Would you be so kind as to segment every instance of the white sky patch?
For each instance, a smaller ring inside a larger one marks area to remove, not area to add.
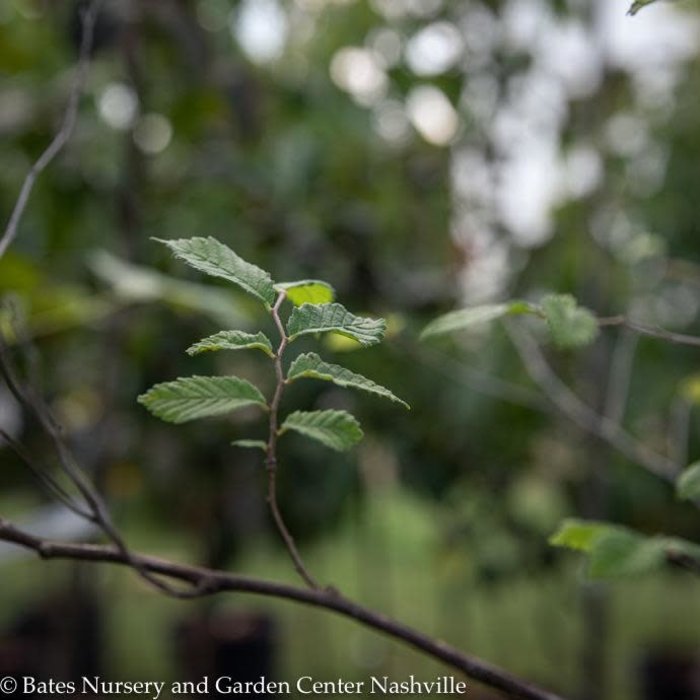
[[[98,111],[101,117],[111,128],[119,130],[128,130],[133,125],[138,113],[139,105],[137,96],[133,88],[126,84],[114,82],[107,85],[100,95],[98,101]]]
[[[284,51],[289,30],[289,25],[286,13],[276,0],[243,0],[238,10],[231,13],[230,24],[232,34],[243,50],[253,62],[262,64],[271,62],[280,58]]]
[[[505,162],[500,171],[500,186],[497,196],[501,218],[512,233],[515,243],[523,247],[535,247],[547,241],[553,233],[550,215],[551,208],[559,198],[561,183],[560,177],[558,143],[552,135],[544,136],[524,142],[512,151],[510,158]]]
[[[504,40],[507,47],[519,51],[529,51],[536,39],[549,29],[552,19],[552,14],[549,8],[543,6],[540,0],[510,0],[503,9],[501,17]]]
[[[649,143],[648,127],[646,121],[629,112],[619,112],[609,119],[605,126],[605,141],[611,152],[617,155],[628,157],[640,153],[648,147]]]
[[[428,85],[412,88],[407,98],[407,111],[412,124],[425,140],[435,145],[447,145],[455,136],[459,127],[459,117],[456,111],[444,93],[436,87]]]
[[[400,34],[395,30],[387,27],[383,27],[370,33],[367,40],[367,44],[372,50],[377,58],[381,59],[382,64],[386,68],[391,68],[398,64],[402,54],[403,40]]]
[[[553,25],[550,30],[541,34],[536,51],[537,59],[546,69],[560,80],[571,98],[587,98],[597,90],[601,82],[603,69],[602,60],[595,46],[593,38],[581,23],[575,20],[571,20],[564,22],[560,21]]]
[[[170,121],[164,115],[156,113],[151,113],[145,115],[140,119],[135,128],[133,137],[136,144],[143,152],[152,155],[162,152],[171,142],[173,131]]]
[[[388,78],[381,65],[381,59],[370,49],[358,47],[345,47],[336,52],[331,62],[330,69],[331,76],[336,85],[353,96],[359,103],[367,106],[372,104],[385,95],[388,88]]]
[[[592,193],[600,183],[603,176],[603,165],[600,153],[591,146],[579,145],[572,148],[564,155],[563,164],[563,176],[566,193],[571,199],[580,199]]]
[[[459,279],[463,299],[466,304],[478,304],[494,298],[501,294],[507,282],[512,266],[507,242],[498,238],[488,226],[472,220],[467,216],[460,216],[452,223],[452,236],[456,243],[464,248],[468,262],[461,271]]]
[[[633,73],[667,65],[675,65],[697,54],[700,37],[700,24],[697,18],[663,3],[658,3],[646,8],[632,19],[624,14],[624,3],[607,0],[598,0],[599,31],[608,60],[615,66]]]
[[[405,56],[408,66],[417,76],[435,76],[444,73],[454,66],[462,55],[464,44],[461,33],[453,23],[442,21],[430,24],[419,31],[409,40],[406,47]]]
[[[373,125],[376,132],[386,141],[392,144],[400,145],[408,141],[411,133],[409,120],[403,105],[399,100],[385,100],[377,105],[373,113]]]
[[[397,19],[407,16],[412,16],[422,18],[426,18],[431,17],[438,13],[443,7],[443,0],[370,0],[370,4],[373,9],[387,19]]]

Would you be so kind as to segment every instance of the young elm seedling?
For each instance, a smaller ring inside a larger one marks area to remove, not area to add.
[[[180,259],[197,270],[233,283],[258,300],[270,315],[279,334],[277,348],[263,332],[251,333],[240,330],[223,330],[196,343],[186,351],[191,355],[209,351],[255,349],[267,355],[274,368],[276,383],[272,396],[268,401],[259,388],[245,379],[233,376],[190,376],[155,385],[138,399],[152,414],[165,421],[181,423],[200,418],[221,415],[249,405],[257,405],[267,412],[269,428],[267,441],[239,440],[233,444],[264,450],[268,482],[267,500],[275,523],[298,573],[310,588],[319,587],[304,564],[279,509],[276,493],[278,439],[289,431],[294,431],[339,451],[348,450],[364,437],[359,422],[349,412],[338,410],[293,411],[280,422],[279,409],[285,386],[304,378],[318,379],[370,393],[410,407],[388,389],[363,376],[339,365],[328,363],[314,352],[299,354],[286,369],[283,361],[287,347],[300,337],[311,334],[336,333],[351,338],[366,347],[382,342],[386,326],[385,320],[356,316],[334,301],[335,293],[330,284],[317,280],[275,283],[267,272],[243,260],[232,250],[214,238],[195,238],[161,241]],[[285,324],[279,312],[285,300],[294,305]]]

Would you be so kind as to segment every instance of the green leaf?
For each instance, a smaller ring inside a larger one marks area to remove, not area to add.
[[[627,15],[634,16],[640,10],[644,7],[657,1],[658,0],[635,0],[632,4],[628,11]]]
[[[694,404],[700,404],[700,374],[694,374],[687,377],[682,380],[679,387],[681,395],[690,402]]]
[[[425,327],[421,334],[421,339],[429,337],[458,331],[473,325],[488,322],[509,315],[518,315],[537,312],[536,308],[526,302],[518,301],[499,304],[492,304],[466,308],[453,311],[443,315],[435,319]]]
[[[356,316],[345,309],[341,304],[335,303],[317,305],[306,303],[293,309],[287,324],[287,331],[291,341],[302,335],[326,332],[334,332],[352,338],[364,346],[368,346],[381,342],[386,328],[386,323],[384,319],[374,319]]]
[[[666,542],[664,538],[656,537],[646,537],[623,528],[611,527],[604,532],[596,539],[590,554],[588,573],[591,578],[607,578],[626,577],[649,573],[662,567],[666,562]]]
[[[572,348],[579,347],[589,344],[595,340],[599,330],[596,318],[590,311],[578,305],[574,297],[570,295],[548,295],[542,300],[541,309],[549,327],[550,333],[555,344],[561,348]]]
[[[167,422],[182,423],[199,418],[223,414],[248,405],[256,404],[267,407],[265,398],[255,386],[246,380],[231,376],[215,377],[193,376],[155,385],[147,392],[138,397],[138,401],[154,415]]]
[[[359,422],[351,415],[344,411],[332,410],[310,411],[297,411],[287,416],[279,431],[280,436],[290,429],[316,440],[337,451],[345,451],[349,449],[361,440],[363,435]]]
[[[240,439],[232,442],[231,445],[243,448],[259,449],[266,453],[267,449],[267,443],[262,440]]]
[[[89,256],[89,263],[94,273],[112,287],[112,291],[118,298],[128,303],[162,301],[178,309],[192,310],[207,315],[217,323],[226,326],[244,326],[250,321],[248,308],[242,303],[236,291],[230,289],[173,278],[146,267],[133,265],[103,251],[97,251]]]
[[[221,331],[198,342],[187,349],[187,354],[194,355],[209,351],[249,349],[259,349],[266,353],[269,357],[274,357],[274,353],[271,342],[267,336],[261,332],[254,334],[241,331]]]
[[[610,526],[606,523],[573,519],[565,519],[560,525],[556,532],[549,539],[549,544],[556,546],[563,547],[586,552],[590,552],[597,538],[607,530]]]
[[[325,362],[320,356],[314,353],[307,353],[298,356],[292,363],[289,369],[287,377],[290,382],[300,378],[307,378],[318,379],[332,382],[340,386],[357,389],[383,397],[401,404],[410,409],[409,405],[386,388],[359,374],[353,372],[348,369],[338,365]]]
[[[589,556],[588,575],[592,578],[610,578],[632,576],[650,572],[661,567],[666,562],[666,553],[672,542],[676,542],[676,546],[681,547],[675,540],[660,536],[648,537],[621,526],[602,522],[567,519],[561,525],[557,531],[549,540],[550,544],[586,552]]]
[[[195,238],[171,240],[153,239],[164,244],[179,258],[194,268],[211,276],[222,278],[239,286],[245,291],[257,298],[269,307],[273,304],[276,296],[272,279],[268,273],[254,265],[245,261],[224,244],[213,238],[193,237]]]
[[[692,500],[700,497],[700,460],[688,466],[679,477],[676,484],[676,489],[678,497],[685,500]]]
[[[290,300],[295,306],[299,306],[304,303],[321,304],[333,302],[335,298],[335,291],[330,285],[323,281],[310,279],[291,282],[275,284],[274,289],[279,292],[286,291],[286,298]]]

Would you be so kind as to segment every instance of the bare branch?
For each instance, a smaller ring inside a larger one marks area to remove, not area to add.
[[[94,0],[83,14],[82,23],[82,38],[79,57],[74,79],[60,128],[50,143],[30,169],[26,176],[4,232],[0,238],[0,259],[17,236],[19,224],[26,208],[31,193],[38,176],[42,173],[65,146],[71,137],[76,123],[80,97],[83,91],[88,73],[93,42],[95,26],[102,0]]]
[[[77,505],[75,501],[53,478],[47,471],[41,469],[10,439],[8,443],[18,457],[55,497],[71,510],[94,524],[111,540],[127,562],[131,562],[131,554],[124,540],[113,523],[109,509],[96,489],[78,465],[63,437],[62,432],[45,401],[35,387],[22,385],[10,360],[9,351],[0,333],[0,375],[19,404],[30,414],[34,416],[54,446],[59,465],[64,474],[83,499],[85,505]],[[199,590],[182,590],[175,588],[164,582],[147,570],[139,567],[135,560],[131,565],[144,579],[163,593],[179,598],[195,597],[199,595]]]
[[[616,326],[623,326],[639,334],[667,341],[672,343],[700,347],[700,337],[672,332],[657,326],[651,326],[640,323],[630,319],[625,316],[622,315],[618,316],[598,318],[598,322],[601,327]]]
[[[618,337],[613,353],[609,376],[605,402],[604,415],[612,421],[619,424],[623,422],[630,387],[633,363],[638,340],[637,336],[625,327]]]
[[[531,334],[519,324],[506,322],[506,329],[530,377],[542,390],[557,409],[581,429],[605,441],[630,460],[640,465],[652,473],[673,484],[678,474],[678,468],[673,460],[652,450],[631,435],[616,421],[606,416],[602,416],[581,400],[552,370]]]
[[[563,700],[560,696],[541,689],[479,659],[464,653],[439,640],[434,639],[380,613],[371,610],[331,590],[302,588],[272,581],[257,579],[226,572],[185,565],[149,556],[133,553],[129,559],[117,548],[111,546],[61,543],[44,540],[22,531],[0,517],[0,539],[34,551],[45,559],[65,559],[98,562],[108,562],[132,566],[136,563],[141,570],[188,584],[202,596],[229,591],[244,592],[285,599],[333,611],[409,645],[463,673],[474,680],[501,691],[509,697],[521,700]]]

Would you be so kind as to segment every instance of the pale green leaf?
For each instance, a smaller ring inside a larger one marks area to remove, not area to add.
[[[271,342],[265,334],[260,332],[254,334],[241,331],[221,331],[198,342],[187,349],[187,354],[194,355],[210,351],[250,349],[260,349],[272,358],[274,354]]]
[[[351,415],[344,411],[332,410],[310,411],[297,411],[287,416],[280,429],[280,435],[292,430],[316,440],[337,451],[347,451],[362,439],[363,435],[359,422]]]
[[[229,376],[215,377],[193,376],[155,385],[150,390],[138,397],[138,401],[154,415],[167,422],[182,423],[199,418],[223,414],[245,406],[256,404],[267,407],[265,398],[255,386],[246,380]]]
[[[164,244],[179,258],[194,268],[211,276],[222,278],[235,284],[270,307],[274,302],[276,296],[272,279],[268,273],[254,265],[245,261],[224,244],[213,238],[194,237],[187,239],[168,240],[154,239]]]
[[[474,325],[491,321],[509,315],[517,315],[531,313],[536,313],[536,308],[526,302],[518,301],[514,301],[505,303],[485,305],[460,309],[445,314],[435,319],[425,327],[421,334],[422,338],[454,332]]]
[[[324,332],[334,332],[352,338],[365,346],[369,346],[381,342],[386,328],[386,323],[384,319],[374,319],[356,316],[349,312],[340,304],[336,303],[316,305],[307,303],[293,309],[287,324],[287,330],[291,341],[304,334],[312,334]]]
[[[333,302],[335,298],[335,293],[333,288],[324,281],[307,279],[298,281],[275,284],[275,291],[286,291],[286,298],[290,300],[295,306],[299,306],[304,303],[321,304]]]
[[[240,439],[232,442],[232,446],[235,446],[243,448],[258,449],[264,452],[267,450],[267,443],[262,440]]]
[[[557,530],[549,539],[549,543],[554,546],[558,546],[586,552],[591,551],[596,539],[610,527],[607,523],[574,519],[567,519],[562,522]]]
[[[676,489],[678,497],[685,500],[692,500],[700,498],[700,461],[692,464],[685,469],[677,481],[676,485]]]
[[[640,575],[660,568],[666,562],[666,555],[673,542],[680,550],[680,541],[659,536],[648,537],[618,525],[601,522],[570,519],[564,521],[557,531],[549,540],[551,544],[585,552],[588,556],[588,575],[592,578],[611,578]]]
[[[399,403],[408,408],[408,404],[394,395],[391,391],[367,378],[339,365],[328,363],[315,353],[307,353],[298,356],[291,364],[287,376],[290,381],[301,378],[307,378],[318,379],[332,382],[340,386],[357,389],[380,396]]]
[[[542,301],[541,306],[542,312],[547,322],[554,343],[561,348],[574,348],[584,346],[594,341],[598,333],[598,324],[594,315],[584,307],[580,307],[574,297],[570,295],[548,295]]]
[[[171,305],[177,309],[191,310],[208,315],[218,324],[226,326],[243,326],[250,322],[247,306],[241,303],[237,293],[227,288],[178,279],[160,273],[150,268],[134,265],[103,251],[99,251],[89,256],[89,263],[94,273],[110,285],[114,294],[120,299],[130,303],[162,301]]]
[[[693,374],[683,379],[680,384],[680,392],[683,397],[692,403],[697,405],[700,404],[700,374]]]
[[[627,14],[633,16],[640,10],[644,7],[657,1],[658,0],[635,0],[630,7]]]
[[[647,537],[625,529],[626,528],[611,527],[597,537],[590,554],[588,573],[591,578],[612,578],[636,576],[654,571],[662,567],[666,561],[666,543],[663,538],[655,537]]]

